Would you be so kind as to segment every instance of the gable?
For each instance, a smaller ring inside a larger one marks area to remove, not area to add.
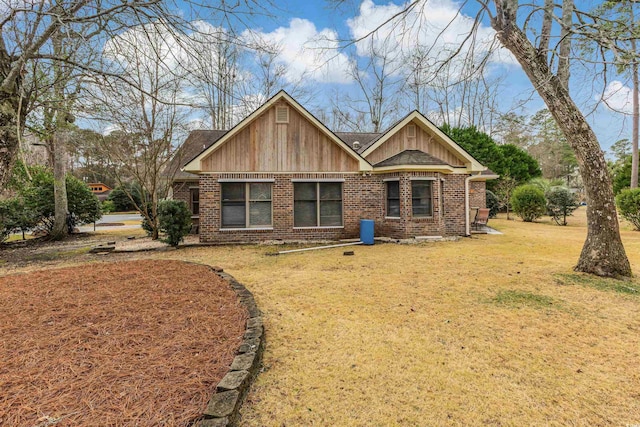
[[[392,135],[382,144],[365,157],[371,164],[376,164],[407,150],[418,150],[441,160],[446,164],[454,166],[464,167],[465,161],[458,155],[436,139],[432,133],[424,129],[413,121],[411,121]],[[414,126],[415,136],[409,136],[408,126]]]
[[[371,165],[284,92],[281,91],[236,126],[217,142],[197,156],[184,167],[184,171],[197,173],[208,172],[356,172],[372,169]],[[288,114],[284,113],[285,108]]]
[[[418,150],[436,158],[441,159],[444,163],[457,168],[466,168],[468,172],[477,172],[487,169],[421,114],[414,111],[383,134],[362,152],[363,157],[372,164],[377,164],[407,150]],[[413,131],[409,128],[413,126]]]

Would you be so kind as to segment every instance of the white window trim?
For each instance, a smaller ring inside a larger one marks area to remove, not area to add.
[[[322,229],[344,229],[344,226],[310,226],[308,227],[293,227],[294,230],[303,230]]]
[[[336,179],[328,178],[326,179],[291,179],[291,182],[295,183],[298,182],[302,183],[307,182],[329,182],[344,183],[346,179]]]
[[[222,227],[218,230],[221,232],[242,231],[271,231],[275,228],[271,227],[262,227],[242,228],[224,228]]]
[[[394,177],[396,178],[385,178],[384,177],[383,182],[391,182],[400,181],[400,178],[398,177]]]
[[[229,179],[223,178],[218,180],[219,183],[274,183],[276,179],[270,178],[248,179]]]

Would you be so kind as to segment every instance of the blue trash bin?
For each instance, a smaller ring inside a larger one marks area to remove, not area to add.
[[[366,245],[374,245],[374,220],[360,219],[360,240]]]

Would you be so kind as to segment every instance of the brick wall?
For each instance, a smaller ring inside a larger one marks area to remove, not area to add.
[[[426,235],[461,235],[465,233],[464,209],[464,180],[467,175],[445,175],[434,172],[378,174],[369,176],[358,174],[307,173],[293,174],[236,173],[200,175],[200,241],[205,242],[233,242],[275,240],[331,240],[359,237],[359,219],[371,219],[375,221],[375,235],[396,238],[404,238]],[[219,179],[255,180],[262,179],[273,179],[272,196],[273,228],[266,230],[226,230],[220,228],[221,221],[220,204],[221,196]],[[343,180],[343,227],[325,228],[304,228],[294,229],[293,224],[293,179],[323,180],[338,179]],[[433,216],[428,218],[413,218],[411,200],[411,177],[426,177],[433,178]],[[398,179],[400,183],[400,203],[401,219],[385,218],[385,179]],[[441,209],[440,194],[444,194],[444,210]],[[178,198],[183,193],[174,189],[174,197]]]

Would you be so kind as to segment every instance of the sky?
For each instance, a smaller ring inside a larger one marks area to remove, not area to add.
[[[379,28],[386,20],[403,10],[406,4],[398,0],[353,0],[344,2],[340,7],[332,7],[327,0],[274,0],[274,7],[266,6],[264,12],[243,19],[243,25],[234,29],[245,40],[264,40],[278,45],[281,50],[276,62],[286,70],[284,81],[307,87],[312,95],[303,105],[313,111],[328,105],[332,97],[357,98],[359,93],[357,84],[347,71],[351,61],[365,61],[371,48],[393,55],[399,52],[413,52],[417,44],[428,47],[428,62],[435,64],[442,60],[464,40],[478,10],[473,1],[466,2],[460,14],[461,3],[454,0],[428,0],[424,8],[411,11],[400,25],[385,25]],[[570,92],[589,120],[604,151],[619,139],[630,138],[630,90],[619,76],[611,75],[606,83],[594,78],[591,67],[576,66],[572,72]],[[461,52],[478,59],[489,55],[485,76],[501,79],[498,108],[502,113],[513,112],[530,116],[545,107],[517,62],[509,52],[501,48],[495,49],[495,32],[483,21],[477,31],[478,47],[471,53],[466,47]],[[392,74],[402,75],[404,64],[400,63]],[[374,37],[354,42],[366,36],[377,29]],[[433,117],[433,111],[420,111],[429,117]],[[409,113],[411,108],[407,107],[401,116]],[[607,99],[607,104],[600,102],[603,96]],[[450,109],[460,108],[451,104]],[[455,64],[452,73],[456,74]]]

